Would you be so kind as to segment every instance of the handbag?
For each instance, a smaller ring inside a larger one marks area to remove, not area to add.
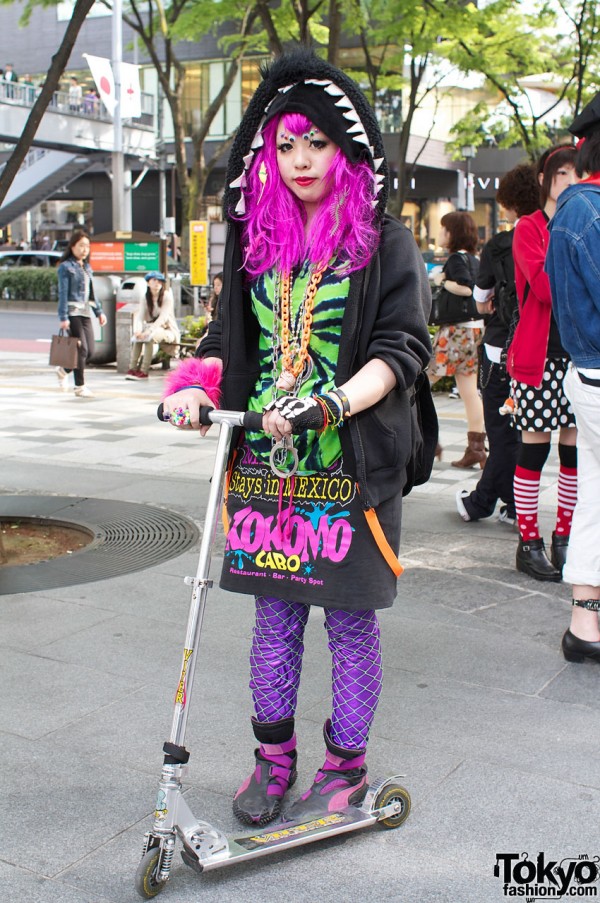
[[[449,291],[442,284],[432,289],[432,306],[428,324],[434,326],[451,325],[472,320],[479,319],[473,295],[467,296],[457,295]]]
[[[472,292],[468,295],[458,295],[448,291],[443,283],[432,288],[432,306],[428,323],[432,326],[452,325],[480,318]],[[455,252],[465,258],[465,263],[474,281],[477,275],[477,271],[473,269],[473,261],[468,255],[462,252]]]
[[[79,339],[70,335],[67,330],[60,329],[58,334],[52,336],[49,360],[49,365],[62,367],[66,370],[71,370],[77,368],[77,363],[79,344]]]

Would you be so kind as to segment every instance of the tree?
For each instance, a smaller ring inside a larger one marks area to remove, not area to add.
[[[571,102],[573,116],[578,115],[582,108],[600,89],[600,83],[598,78],[600,58],[599,42],[600,36],[600,10],[598,0],[556,0],[559,11],[558,19],[568,23],[561,41],[563,55],[571,53],[574,60],[574,78],[567,92],[567,96]]]
[[[557,41],[558,12],[561,0],[543,0],[537,9],[528,4],[526,11],[520,0],[496,0],[480,8],[471,5],[447,5],[438,0],[425,0],[427,7],[439,15],[444,26],[442,48],[447,57],[464,73],[483,75],[486,86],[497,98],[497,105],[478,104],[452,128],[454,139],[451,144],[456,156],[460,155],[460,146],[466,144],[480,145],[488,138],[501,147],[521,145],[531,159],[535,159],[543,148],[557,136],[551,134],[552,116],[563,101],[573,97],[574,92],[580,94],[576,104],[580,103],[582,86],[592,50],[589,43],[598,32],[586,12],[586,29],[574,54],[573,33]],[[537,76],[541,85],[552,95],[542,109],[534,106],[527,79],[533,75]],[[597,0],[580,0],[580,7],[595,5]]]
[[[173,124],[176,167],[182,201],[184,254],[187,247],[187,230],[184,225],[203,213],[205,184],[220,154],[227,148],[228,141],[215,152],[210,162],[205,158],[206,142],[210,129],[234,82],[244,55],[253,44],[252,29],[258,14],[254,0],[223,0],[218,4],[205,0],[173,0],[167,5],[163,5],[162,0],[149,0],[143,5],[137,0],[130,0],[122,19],[137,33],[156,72],[162,92],[171,114]],[[183,90],[186,71],[176,52],[177,44],[183,40],[193,40],[196,36],[208,33],[227,21],[231,30],[239,30],[221,39],[229,54],[226,73],[221,88],[206,108],[201,111],[201,120],[191,135],[193,150],[191,165],[188,164],[183,103]]]
[[[416,113],[432,94],[438,99],[440,86],[447,73],[442,64],[442,58],[438,52],[439,16],[411,0],[353,0],[354,12],[351,18],[357,31],[365,62],[365,78],[369,85],[372,106],[378,108],[383,94],[390,94],[398,101],[400,117],[396,146],[397,150],[398,188],[390,193],[390,210],[400,216],[405,200],[407,187],[431,134],[424,136],[420,149],[411,162],[407,160],[409,142]]]
[[[77,37],[86,17],[94,3],[94,0],[76,0],[73,12],[60,45],[53,57],[41,90],[32,108],[22,133],[0,176],[0,204],[2,203],[31,146],[42,118],[55,92],[58,88],[60,80],[65,69]],[[29,0],[20,21],[26,25],[37,0]],[[47,5],[44,0],[40,0],[42,5]]]

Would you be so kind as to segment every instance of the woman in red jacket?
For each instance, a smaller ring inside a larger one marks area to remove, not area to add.
[[[516,569],[542,581],[560,581],[565,560],[577,490],[576,432],[574,415],[563,390],[563,382],[569,357],[561,343],[557,325],[552,313],[550,284],[544,267],[549,235],[546,227],[554,212],[559,194],[576,180],[574,165],[575,146],[562,145],[543,154],[538,167],[541,196],[541,209],[520,219],[515,229],[513,251],[520,317],[508,354],[507,366],[512,379],[515,425],[521,432],[522,441],[514,477],[515,504],[520,536],[516,559]],[[556,525],[552,536],[551,561],[547,557],[538,524],[538,507],[541,473],[550,451],[551,433],[559,429],[559,454],[558,505]]]

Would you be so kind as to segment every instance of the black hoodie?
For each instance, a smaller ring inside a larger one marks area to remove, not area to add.
[[[213,321],[198,350],[198,357],[217,357],[223,361],[222,408],[233,410],[245,410],[259,374],[258,359],[259,328],[242,274],[241,227],[231,214],[242,193],[239,185],[231,186],[250,163],[248,156],[267,107],[282,86],[307,78],[329,79],[343,89],[358,114],[368,142],[361,155],[382,178],[377,197],[377,215],[381,230],[380,246],[368,266],[350,275],[350,287],[342,324],[335,385],[343,384],[371,359],[377,358],[387,363],[396,376],[397,386],[376,405],[352,417],[339,431],[345,466],[351,468],[358,483],[362,505],[366,510],[401,492],[406,480],[406,466],[412,452],[414,423],[411,413],[410,389],[431,358],[431,346],[427,323],[432,300],[424,262],[411,232],[396,220],[383,214],[389,181],[380,132],[372,110],[357,85],[342,72],[304,50],[281,58],[263,73],[263,81],[251,101],[236,136],[229,161],[224,211],[229,222],[223,269],[224,277],[217,321]]]

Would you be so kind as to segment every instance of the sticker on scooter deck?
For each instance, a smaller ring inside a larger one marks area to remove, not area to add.
[[[370,820],[369,816],[356,809],[350,811],[329,813],[298,824],[290,823],[289,828],[283,824],[271,830],[262,832],[249,836],[235,838],[234,843],[249,851],[261,850],[285,845],[294,840],[301,837],[307,840],[311,835],[316,835],[366,820]]]

